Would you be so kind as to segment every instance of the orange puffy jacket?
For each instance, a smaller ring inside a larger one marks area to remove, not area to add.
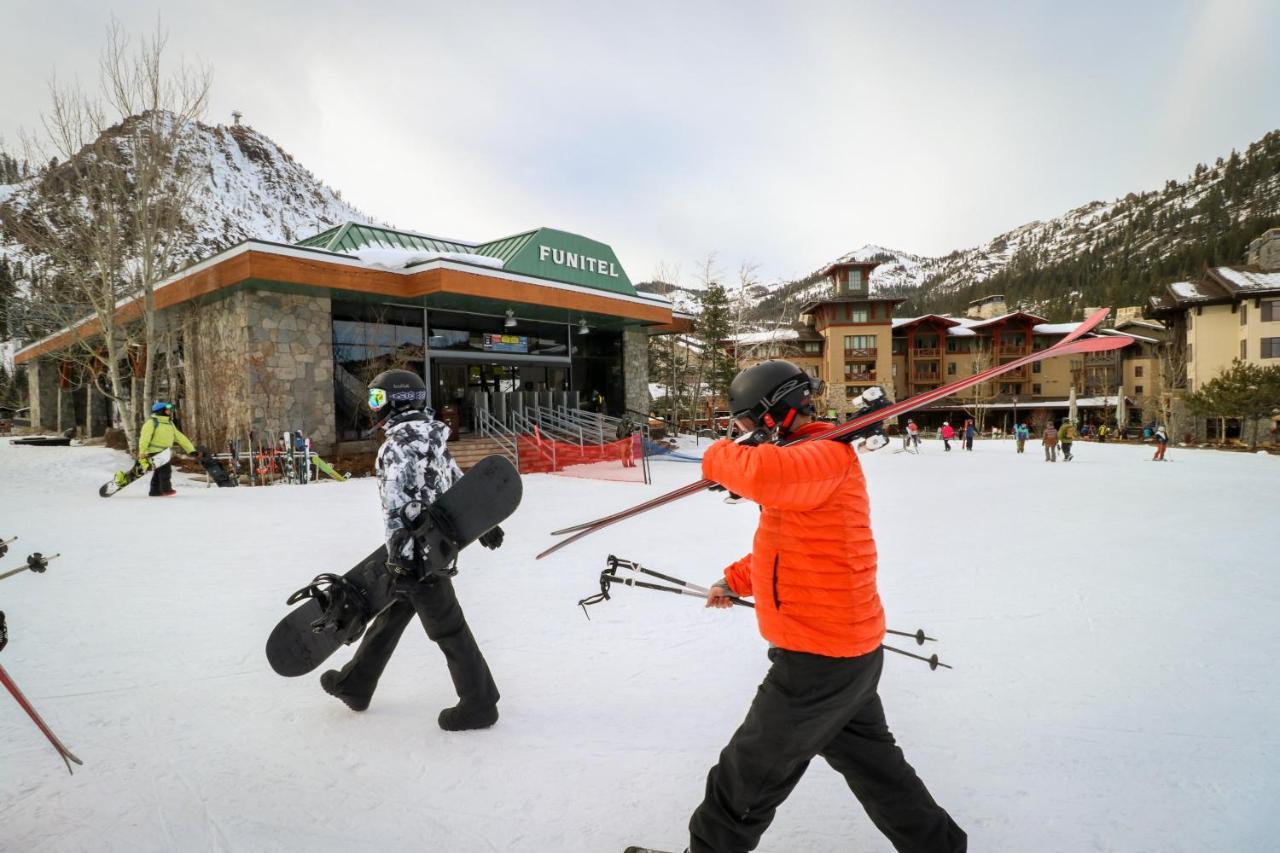
[[[740,596],[754,596],[759,627],[763,638],[783,649],[835,657],[854,657],[874,651],[884,639],[884,616],[876,585],[877,554],[870,527],[869,504],[864,477],[855,451],[847,443],[817,440],[787,447],[768,445],[745,447],[723,439],[706,450],[703,460],[703,476],[762,506],[752,553],[729,566],[723,574],[731,589]],[[811,423],[796,431],[796,435],[820,433],[832,428],[826,423]]]

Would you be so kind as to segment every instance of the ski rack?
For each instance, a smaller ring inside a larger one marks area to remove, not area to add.
[[[600,574],[600,592],[579,600],[578,604],[589,620],[588,606],[611,600],[610,587],[616,583],[634,587],[705,599],[711,589],[645,567],[631,560],[608,555],[607,566]],[[880,648],[929,664],[931,672],[940,667],[950,669],[954,667],[939,661],[937,653],[926,657],[882,644]],[[914,638],[919,646],[927,641],[937,642],[936,638],[928,636],[922,628],[909,632],[885,628],[886,634]],[[617,574],[620,569],[658,578],[674,585],[668,586],[647,582],[631,577],[622,577]],[[755,609],[755,604],[729,592],[728,597],[733,605]]]

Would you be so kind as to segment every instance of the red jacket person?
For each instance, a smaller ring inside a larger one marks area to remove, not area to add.
[[[705,799],[690,819],[691,853],[752,851],[814,756],[821,756],[844,778],[874,824],[900,851],[965,851],[967,836],[934,800],[897,745],[887,725],[877,688],[883,662],[884,616],[876,585],[877,555],[871,529],[866,485],[855,450],[841,441],[813,441],[786,447],[767,443],[751,446],[720,440],[703,457],[703,476],[760,505],[761,514],[751,554],[732,564],[708,595],[708,606],[728,607],[728,595],[754,596],[760,632],[770,643],[771,666],[744,720],[707,776]],[[730,409],[741,427],[776,429],[783,438],[820,434],[831,426],[812,420],[813,379],[789,361],[768,361],[743,370],[730,385]]]

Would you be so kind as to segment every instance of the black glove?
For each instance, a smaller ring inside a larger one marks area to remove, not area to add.
[[[483,534],[478,539],[479,543],[487,549],[494,550],[502,546],[504,539],[504,532],[500,526],[495,526],[490,530]]]
[[[420,575],[420,567],[416,558],[403,556],[407,544],[412,541],[412,534],[406,529],[402,528],[392,531],[391,540],[388,546],[388,557],[386,563],[386,567],[393,575],[417,577]],[[416,545],[411,551],[416,555]]]
[[[7,624],[6,624],[4,612],[0,610],[0,650],[3,650],[7,644],[8,640]]]

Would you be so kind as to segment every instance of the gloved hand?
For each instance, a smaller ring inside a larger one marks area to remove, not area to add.
[[[405,527],[392,531],[388,548],[388,556],[385,567],[394,575],[418,577],[419,567],[415,556],[405,556],[406,550],[416,555],[416,546],[410,546],[412,535]]]
[[[4,612],[0,610],[0,650],[3,650],[8,641],[8,635]]]
[[[880,449],[888,444],[888,439],[882,434],[877,433],[867,437],[863,443],[863,447],[868,451],[874,451]]]
[[[486,548],[492,550],[499,548],[503,544],[504,538],[504,532],[500,526],[496,526],[480,536],[478,540],[481,545]]]

